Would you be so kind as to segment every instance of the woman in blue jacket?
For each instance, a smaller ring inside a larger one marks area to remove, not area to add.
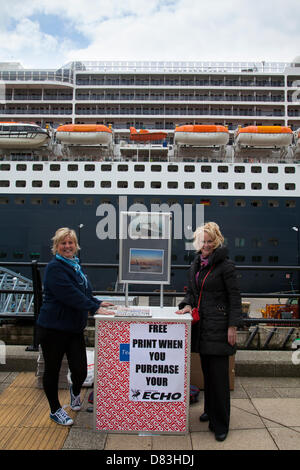
[[[52,250],[54,257],[46,267],[44,279],[44,293],[43,302],[38,319],[39,342],[42,349],[45,366],[43,381],[43,385],[50,407],[50,418],[58,424],[71,425],[73,421],[61,406],[58,396],[58,388],[59,374],[64,354],[66,354],[71,375],[72,384],[70,388],[70,408],[77,411],[81,408],[80,391],[87,374],[87,368],[86,349],[83,332],[87,322],[88,314],[99,314],[114,313],[104,309],[112,304],[108,302],[102,302],[93,296],[91,285],[82,270],[76,255],[79,249],[77,238],[75,231],[68,228],[59,228],[52,239],[53,243]]]

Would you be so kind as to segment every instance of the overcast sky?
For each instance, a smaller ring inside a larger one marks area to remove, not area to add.
[[[20,61],[25,68],[58,68],[72,60],[135,60],[144,61],[153,60],[168,61],[172,60],[201,61],[244,61],[289,62],[300,55],[300,0],[120,0],[0,0],[0,61]]]

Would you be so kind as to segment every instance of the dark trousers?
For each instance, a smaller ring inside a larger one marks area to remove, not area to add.
[[[229,428],[230,412],[230,395],[229,372],[229,356],[200,355],[202,368],[204,379],[204,411],[209,415],[209,427],[217,434],[227,433]]]
[[[59,374],[64,354],[66,354],[67,359],[71,375],[72,386],[74,395],[80,394],[81,387],[87,375],[87,365],[86,348],[83,333],[72,333],[64,331],[38,327],[38,334],[39,344],[41,345],[44,361],[43,387],[48,400],[52,414],[61,407],[58,396],[58,392]]]

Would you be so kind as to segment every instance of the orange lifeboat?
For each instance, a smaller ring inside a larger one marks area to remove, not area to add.
[[[104,144],[108,144],[112,142],[112,130],[108,127],[104,125],[92,124],[69,124],[67,125],[63,125],[58,127],[56,131],[56,136],[58,140],[65,144],[89,145]]]
[[[176,127],[174,141],[178,144],[194,145],[205,146],[223,146],[227,144],[229,140],[229,133],[228,129],[224,126],[218,125],[184,125]]]
[[[247,127],[238,129],[235,133],[234,137],[234,141],[236,145],[240,146],[261,147],[284,147],[289,145],[292,143],[293,133],[289,127],[285,126],[247,126]]]
[[[138,133],[137,131],[134,127],[130,127],[130,140],[144,142],[156,141],[165,139],[167,137],[167,133],[162,131],[152,131],[141,129]]]

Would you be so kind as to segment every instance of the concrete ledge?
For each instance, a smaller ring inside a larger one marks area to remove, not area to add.
[[[267,350],[263,351],[247,350],[238,350],[235,357],[235,376],[254,377],[300,377],[300,365],[293,364],[292,359],[293,350],[289,351]],[[26,351],[27,346],[8,346],[6,348],[6,364],[0,364],[0,372],[9,371],[37,371],[37,365],[38,351]]]

